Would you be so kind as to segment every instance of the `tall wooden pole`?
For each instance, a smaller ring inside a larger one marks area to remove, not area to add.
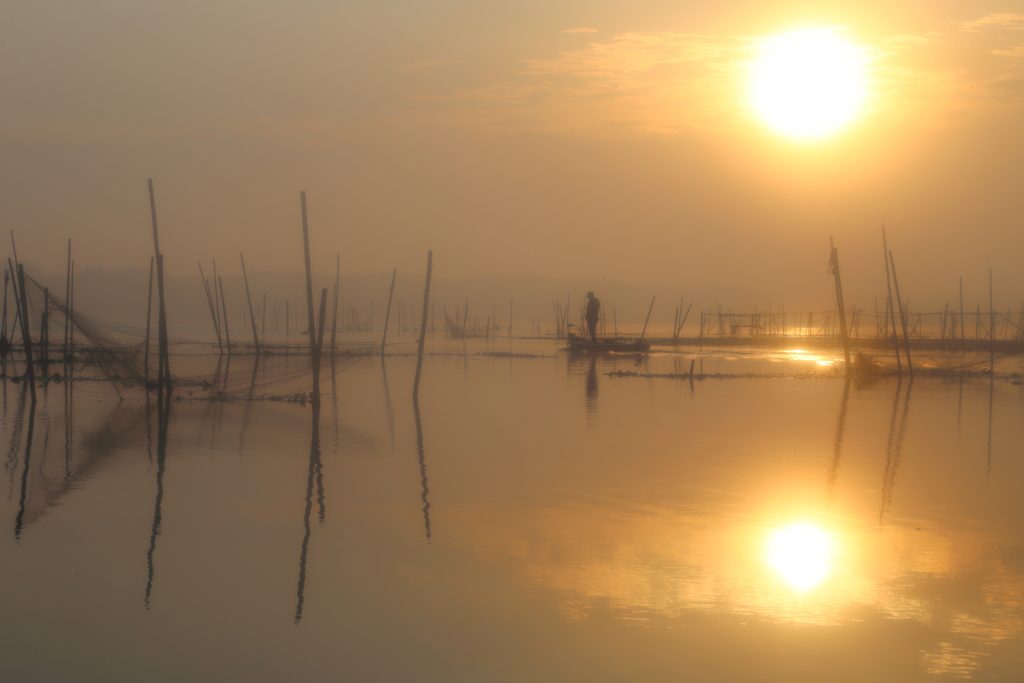
[[[337,321],[338,303],[340,276],[340,253],[336,253],[336,276],[333,299],[332,320],[332,329],[330,342],[331,352],[333,358],[335,351],[336,339]]]
[[[306,197],[305,191],[301,191],[300,194],[304,258],[308,312],[308,321],[307,330],[309,337],[310,348],[312,353],[315,346],[315,316],[311,275],[311,260],[309,242]]]
[[[214,289],[212,293],[209,282],[205,276],[200,262],[199,267],[204,286],[204,290],[207,298],[218,343],[219,352],[222,356],[224,352],[221,333],[216,310],[220,310],[216,295],[216,278],[214,281]]]
[[[244,261],[244,257],[240,252],[240,257],[243,273],[243,278],[245,286],[247,299],[254,342],[254,347],[256,355],[260,355],[260,348],[255,318],[252,305],[249,286],[248,286],[246,270]]]
[[[418,400],[418,392],[420,381],[425,346],[426,326],[426,317],[428,312],[432,267],[432,249],[428,253],[426,279],[425,286],[418,347],[418,356],[413,391],[413,396],[414,400]]]
[[[148,357],[149,355],[151,332],[152,295],[155,263],[155,256],[151,258],[148,289],[147,300],[146,331],[144,343],[144,378],[148,385],[149,373]],[[69,285],[70,283],[70,264],[69,266]]]
[[[851,374],[851,362],[847,323],[845,313],[845,305],[842,290],[838,252],[830,235],[831,257],[831,270],[834,275],[836,294],[840,320],[840,329],[843,343],[846,373]]]
[[[168,334],[165,301],[164,276],[163,260],[159,245],[157,219],[153,181],[149,178],[148,185],[151,208],[152,225],[154,244],[154,253],[156,262],[158,293],[158,319],[159,351],[160,359],[158,377],[158,383],[170,386]]]
[[[75,273],[75,260],[73,259],[71,263],[71,276],[70,299],[68,306],[70,312],[70,316],[73,323],[74,319],[75,306],[74,304],[75,298],[75,289],[74,285]],[[73,373],[74,367],[74,336],[75,326],[72,324],[69,331],[69,360],[71,361],[69,368]]]
[[[994,373],[995,330],[995,317],[993,293],[993,283],[992,268],[989,267],[990,302],[990,373]]]
[[[67,258],[66,281],[65,312],[64,342],[63,345],[63,356],[66,365],[68,358],[68,336],[70,323],[70,319],[67,313],[67,306],[70,299],[71,277],[71,240],[69,237],[68,242],[68,253]]]
[[[960,305],[960,317],[961,337],[962,355],[965,354],[966,349],[964,317],[965,312],[963,300],[962,276],[959,276],[959,283]]]
[[[2,315],[2,329],[0,329],[0,337],[8,341],[7,332],[8,293],[8,288],[11,274],[9,270],[5,269],[4,272],[4,295]]]
[[[308,312],[308,331],[311,356],[315,349],[316,325],[311,274],[311,261],[308,230],[308,225],[305,190],[300,195],[302,219],[302,225],[305,265]],[[315,367],[314,369],[314,381],[315,389],[318,389],[318,379]]]
[[[11,280],[12,294],[15,306],[15,315],[11,325],[10,336],[10,340],[13,346],[14,335],[21,319],[21,311],[20,288],[18,285],[18,269],[12,262],[10,257],[8,257],[8,263],[11,274]]]
[[[21,305],[21,327],[24,349],[26,360],[26,380],[29,386],[32,403],[36,403],[36,390],[34,382],[34,368],[30,334],[29,315],[25,284],[25,278],[23,266],[18,264],[18,277]]]
[[[327,298],[328,288],[322,288],[317,329],[317,338],[316,345],[318,361],[322,359],[323,342],[325,327]]]
[[[311,397],[314,402],[319,403],[320,399],[319,381],[320,369],[320,363],[323,345],[326,312],[327,296],[327,289],[323,288],[321,294],[319,313],[319,322],[317,326],[318,333],[313,348],[312,362],[313,370],[313,392]]]
[[[904,339],[904,345],[909,374],[913,378],[913,370],[909,347],[909,339],[907,313],[904,308],[900,293],[898,286],[898,280],[891,250],[889,253],[889,259],[892,271],[892,278],[900,313]]]
[[[642,342],[644,338],[648,324],[649,320],[653,307],[655,301],[656,295],[652,297],[652,301],[650,305],[649,310],[640,338],[640,342]]]
[[[382,357],[385,351],[387,333],[388,331],[390,312],[395,284],[397,269],[394,269],[391,284],[389,291],[389,295],[384,324],[384,329],[382,338],[381,351]]]
[[[886,267],[887,288],[888,294],[888,311],[891,321],[892,335],[896,359],[898,375],[902,376],[902,365],[900,357],[899,343],[895,317],[895,307],[893,299],[891,278],[890,275],[890,267],[885,230],[884,226],[882,227],[883,245],[883,255]]]
[[[7,358],[11,349],[11,345],[10,340],[7,335],[7,318],[8,296],[8,289],[10,277],[10,271],[4,268],[4,293],[2,317],[2,326],[0,326],[0,358],[2,358],[2,373],[6,378],[7,370]]]
[[[222,320],[220,299],[218,295],[220,280],[217,273],[216,264],[216,260],[212,258],[213,278],[213,296],[216,318],[215,325],[218,331],[223,330],[226,336],[226,330],[228,323],[226,316],[226,309],[223,313],[223,325]]]
[[[217,286],[219,286],[220,300],[223,311],[223,330],[225,337],[225,342],[227,347],[227,351],[230,356],[231,352],[231,347],[229,330],[228,319],[226,308],[226,303],[222,279],[219,275],[218,278]]]

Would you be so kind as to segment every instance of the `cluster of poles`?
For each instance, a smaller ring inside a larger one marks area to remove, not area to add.
[[[446,306],[443,306],[444,332],[447,337],[456,339],[471,337],[483,337],[487,339],[493,338],[504,331],[511,339],[513,326],[512,320],[513,314],[514,300],[510,300],[509,315],[509,324],[503,328],[498,322],[496,305],[492,305],[492,315],[487,317],[475,315],[471,319],[469,315],[469,303],[467,298],[463,307],[456,306],[453,319],[449,314]],[[433,330],[433,309],[431,315],[431,330]]]
[[[0,354],[3,364],[3,375],[7,375],[7,360],[14,348],[12,341],[19,329],[25,360],[25,370],[24,379],[28,385],[31,401],[36,402],[35,367],[38,363],[44,377],[48,376],[50,360],[50,318],[51,304],[64,313],[65,320],[62,350],[62,359],[65,369],[65,375],[69,374],[69,368],[73,369],[74,339],[73,291],[74,262],[71,258],[71,239],[68,240],[66,295],[62,305],[51,295],[48,288],[43,287],[43,307],[40,319],[39,358],[35,358],[31,337],[31,319],[27,291],[28,282],[32,280],[24,273],[24,265],[19,263],[13,231],[11,231],[12,258],[8,258],[8,269],[4,269],[4,294],[2,312],[0,319]],[[15,311],[8,336],[9,304],[9,292],[13,293]]]
[[[901,345],[908,372],[913,377],[913,363],[910,351],[910,331],[909,316],[900,293],[895,261],[892,251],[888,249],[884,226],[882,230],[883,252],[886,268],[887,296],[886,306],[897,367],[897,372],[901,377],[903,373],[903,363],[901,357]],[[839,312],[840,332],[843,343],[846,370],[849,375],[852,371],[850,352],[850,336],[845,314],[845,306],[840,271],[838,251],[832,242],[829,269],[835,278],[836,304]],[[989,272],[990,328],[992,332],[990,340],[990,372],[994,372],[995,342],[995,312],[993,302],[992,271],[990,267]],[[902,346],[897,327],[897,311],[902,335]],[[963,318],[961,314],[961,336],[963,339]],[[961,311],[962,309],[962,279],[961,281]]]

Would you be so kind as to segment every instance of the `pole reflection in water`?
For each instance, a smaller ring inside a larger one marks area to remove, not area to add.
[[[339,446],[339,417],[337,387],[337,372],[333,348],[330,356],[331,374],[332,407],[334,434],[334,446],[333,453],[337,455]]]
[[[167,450],[168,429],[171,401],[170,394],[160,387],[157,391],[157,413],[158,417],[157,446],[156,496],[155,500],[153,521],[151,527],[150,541],[147,553],[147,582],[145,590],[144,603],[145,609],[149,609],[155,572],[154,559],[157,536],[161,533],[162,513],[162,504],[164,493],[163,483]],[[147,410],[147,423],[150,417]],[[149,399],[147,394],[147,404]]]
[[[828,501],[832,501],[834,497],[834,492],[838,471],[841,461],[842,447],[851,381],[851,377],[847,376],[845,380],[840,406],[837,424],[837,428],[834,444],[833,458],[827,477]]]
[[[25,451],[25,458],[21,482],[21,489],[19,503],[19,510],[16,517],[14,533],[16,539],[20,539],[25,513],[25,507],[28,489],[28,480],[29,470],[31,463],[31,451],[33,438],[36,401],[31,401],[29,412]]]
[[[382,354],[381,359],[386,416],[387,425],[390,438],[392,454],[395,450],[395,417],[393,408],[390,397],[385,360],[385,358]]]
[[[591,356],[589,368],[586,375],[585,402],[586,409],[588,416],[588,423],[592,425],[596,416],[598,393],[597,360],[596,356]]]
[[[963,392],[964,376],[961,372],[959,380],[958,402],[957,421],[957,439],[960,440],[961,432],[962,401],[963,397]]]
[[[897,423],[898,405],[901,391],[902,377],[897,380],[897,386],[894,398],[887,449],[886,465],[883,476],[882,497],[879,519],[879,525],[883,523],[885,513],[891,505],[896,475],[900,464],[902,446],[908,417],[910,397],[913,386],[913,378],[909,381],[901,415]]]
[[[244,448],[246,435],[250,422],[251,414],[255,397],[255,388],[260,358],[258,353],[254,359],[246,406],[243,412],[243,416],[239,439],[238,453],[241,455]]]
[[[65,438],[65,483],[69,482],[71,475],[71,464],[73,456],[74,424],[73,426],[73,404],[74,400],[73,383],[70,377],[65,377],[63,382],[64,386],[64,416]]]
[[[426,470],[423,431],[418,397],[414,395],[413,402],[417,439],[417,446],[422,489],[421,497],[423,504],[423,512],[426,538],[429,543],[431,537],[431,530],[429,514],[430,504],[428,498],[429,491]]]
[[[214,401],[216,407],[211,426],[211,447],[214,447],[216,437],[222,427],[225,411],[226,401]],[[229,384],[230,366],[232,358],[232,354],[228,353],[224,359],[224,371],[221,392],[226,395],[228,392]],[[218,370],[220,365],[220,360],[218,360]]]
[[[993,418],[994,384],[994,377],[990,377],[988,412],[987,449],[986,474],[987,478],[991,474],[992,456],[992,440]]]
[[[24,422],[24,414],[27,396],[27,387],[23,386],[19,396],[18,406],[15,412],[13,428],[11,434],[7,456],[5,462],[5,468],[9,476],[9,498],[13,491],[15,473],[20,462],[19,451]]]
[[[315,396],[311,402],[312,414],[312,420],[310,454],[307,476],[304,516],[304,535],[301,545],[297,591],[297,602],[294,620],[295,625],[300,623],[303,615],[304,599],[309,542],[311,534],[311,519],[313,500],[314,481],[318,481],[319,488],[318,499],[320,506],[320,521],[322,522],[325,514],[321,459],[319,437],[319,427],[321,403],[319,396]]]

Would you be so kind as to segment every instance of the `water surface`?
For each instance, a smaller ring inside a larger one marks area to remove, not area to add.
[[[164,421],[156,401],[130,392],[122,402],[107,383],[49,384],[33,411],[20,384],[0,384],[0,446],[5,449],[0,618],[4,681],[884,681],[1019,680],[1024,678],[1024,470],[1018,454],[1024,427],[1024,391],[1006,380],[684,379],[608,376],[614,369],[668,374],[681,365],[673,354],[612,359],[568,356],[551,343],[513,343],[512,351],[545,357],[474,356],[508,347],[438,343],[426,360],[418,407],[410,400],[414,357],[346,359],[325,372],[317,431],[314,405],[281,401],[173,401]],[[731,357],[706,359],[705,372],[790,362],[816,364],[820,359]],[[249,357],[236,357],[231,371],[244,378],[267,376]]]

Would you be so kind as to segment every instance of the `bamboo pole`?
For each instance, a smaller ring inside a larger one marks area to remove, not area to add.
[[[844,351],[846,373],[850,374],[852,369],[851,364],[850,349],[845,311],[845,304],[842,290],[838,252],[834,245],[832,237],[830,235],[831,257],[831,269],[834,275],[837,305],[839,311],[840,327]]]
[[[70,298],[70,280],[71,258],[71,238],[68,238],[68,253],[67,258],[66,281],[65,309]],[[64,329],[63,352],[65,366],[68,358],[68,336],[70,323],[70,319],[65,310],[65,323]],[[151,281],[152,279],[152,261],[151,263]]]
[[[890,250],[889,259],[892,270],[892,278],[897,300],[899,304],[901,323],[903,331],[905,353],[910,376],[913,377],[913,370],[909,347],[909,340],[907,314],[902,301],[898,285],[898,279],[892,254]]]
[[[148,184],[150,201],[157,274],[158,296],[158,322],[160,369],[158,373],[158,383],[163,383],[169,387],[170,381],[168,332],[166,314],[163,261],[159,245],[156,206],[152,179],[148,179]]]
[[[325,325],[327,298],[327,288],[322,288],[317,329],[317,338],[313,350],[314,392],[312,398],[319,403],[320,398],[319,389],[319,375]]]
[[[18,271],[15,265],[13,265],[10,257],[8,257],[8,263],[11,274],[11,280],[12,292],[15,308],[15,314],[13,322],[12,320],[10,339],[12,346],[16,328],[18,327],[21,319],[21,311],[20,288],[18,285]]]
[[[965,326],[965,310],[963,302],[963,298],[962,275],[959,279],[960,316],[961,338],[962,356],[966,351]]]
[[[993,283],[992,268],[989,266],[990,314],[990,374],[994,372],[995,333],[995,317],[993,293]]]
[[[393,274],[389,292],[388,304],[385,317],[381,348],[381,355],[385,354],[386,340],[389,324],[390,313],[394,290],[397,271],[397,269],[393,269]]]
[[[222,321],[220,299],[218,295],[220,281],[218,277],[216,266],[216,260],[212,259],[213,276],[212,279],[213,285],[212,296],[214,303],[216,317],[215,324],[219,337],[222,330],[227,328],[226,310],[223,314],[223,326]]]
[[[69,368],[73,374],[74,366],[74,333],[75,329],[74,318],[75,305],[74,307],[75,293],[74,283],[75,275],[75,260],[72,258],[71,267],[71,276],[70,299],[68,306],[72,324],[69,331],[70,363]]]
[[[883,255],[885,260],[888,297],[888,313],[890,317],[898,374],[902,377],[902,365],[900,357],[899,344],[895,316],[895,307],[892,292],[892,286],[890,272],[890,267],[885,230],[884,226],[882,227],[883,245]],[[889,322],[887,319],[887,326]]]
[[[152,304],[152,296],[155,262],[155,255],[151,260],[148,285],[147,302],[146,329],[146,333],[144,343],[144,378],[148,388],[149,372],[148,358],[150,346],[151,330]],[[70,271],[69,273],[69,286],[70,284]],[[207,296],[209,297],[208,291]]]
[[[652,301],[650,305],[649,310],[639,341],[642,342],[644,338],[651,314],[653,307],[655,301],[656,295],[652,297]]]
[[[686,311],[682,318],[679,324],[679,327],[676,333],[677,340],[681,332],[682,328],[685,323],[689,313],[692,308],[692,301],[688,306]]]
[[[0,338],[2,338],[9,341],[7,335],[7,317],[8,301],[8,288],[10,277],[10,271],[6,269],[4,271],[4,294],[2,314],[2,329],[0,329]]]
[[[414,380],[413,395],[414,401],[418,401],[418,396],[425,345],[425,333],[426,325],[421,323],[425,321],[428,309],[432,269],[432,250],[428,250],[427,268],[420,331],[416,371]]]
[[[336,253],[336,277],[334,289],[332,312],[332,320],[330,345],[331,351],[332,358],[335,353],[336,342],[337,320],[338,304],[340,277],[340,253]]]
[[[25,277],[23,267],[20,263],[18,266],[18,275],[21,306],[21,327],[24,349],[26,360],[26,371],[25,375],[30,391],[31,400],[33,405],[36,403],[36,390],[34,380],[34,372],[27,299],[25,287]]]
[[[257,356],[259,356],[261,352],[257,331],[256,323],[251,300],[250,291],[247,280],[247,275],[244,260],[244,256],[240,252],[240,257],[243,274],[243,281],[244,281],[252,331],[254,342],[254,349]]]
[[[2,357],[2,372],[5,378],[7,374],[7,358],[11,349],[10,340],[7,335],[7,318],[8,296],[8,288],[10,276],[10,271],[4,269],[4,293],[2,317],[2,330],[0,330],[0,357]]]
[[[216,302],[217,297],[210,293],[210,284],[206,278],[206,274],[203,270],[203,264],[199,263],[199,275],[203,280],[203,289],[206,293],[206,301],[210,308],[210,316],[213,320],[213,331],[217,336],[217,348],[222,354],[224,351],[224,346],[220,338],[220,326],[217,322],[217,314],[213,309],[220,306]],[[153,288],[153,280],[151,277],[150,282],[150,287]],[[216,288],[218,282],[214,281],[213,286]],[[145,325],[148,326],[148,320]]]
[[[224,325],[223,330],[225,337],[225,341],[228,355],[232,354],[227,313],[226,308],[226,302],[222,280],[222,279],[219,275],[217,285],[219,288],[221,306],[223,310],[223,317]]]
[[[316,325],[313,296],[308,226],[306,198],[305,190],[300,195],[302,219],[302,226],[305,268],[308,315],[308,330],[313,376],[313,396],[319,397],[319,369],[316,356]]]

